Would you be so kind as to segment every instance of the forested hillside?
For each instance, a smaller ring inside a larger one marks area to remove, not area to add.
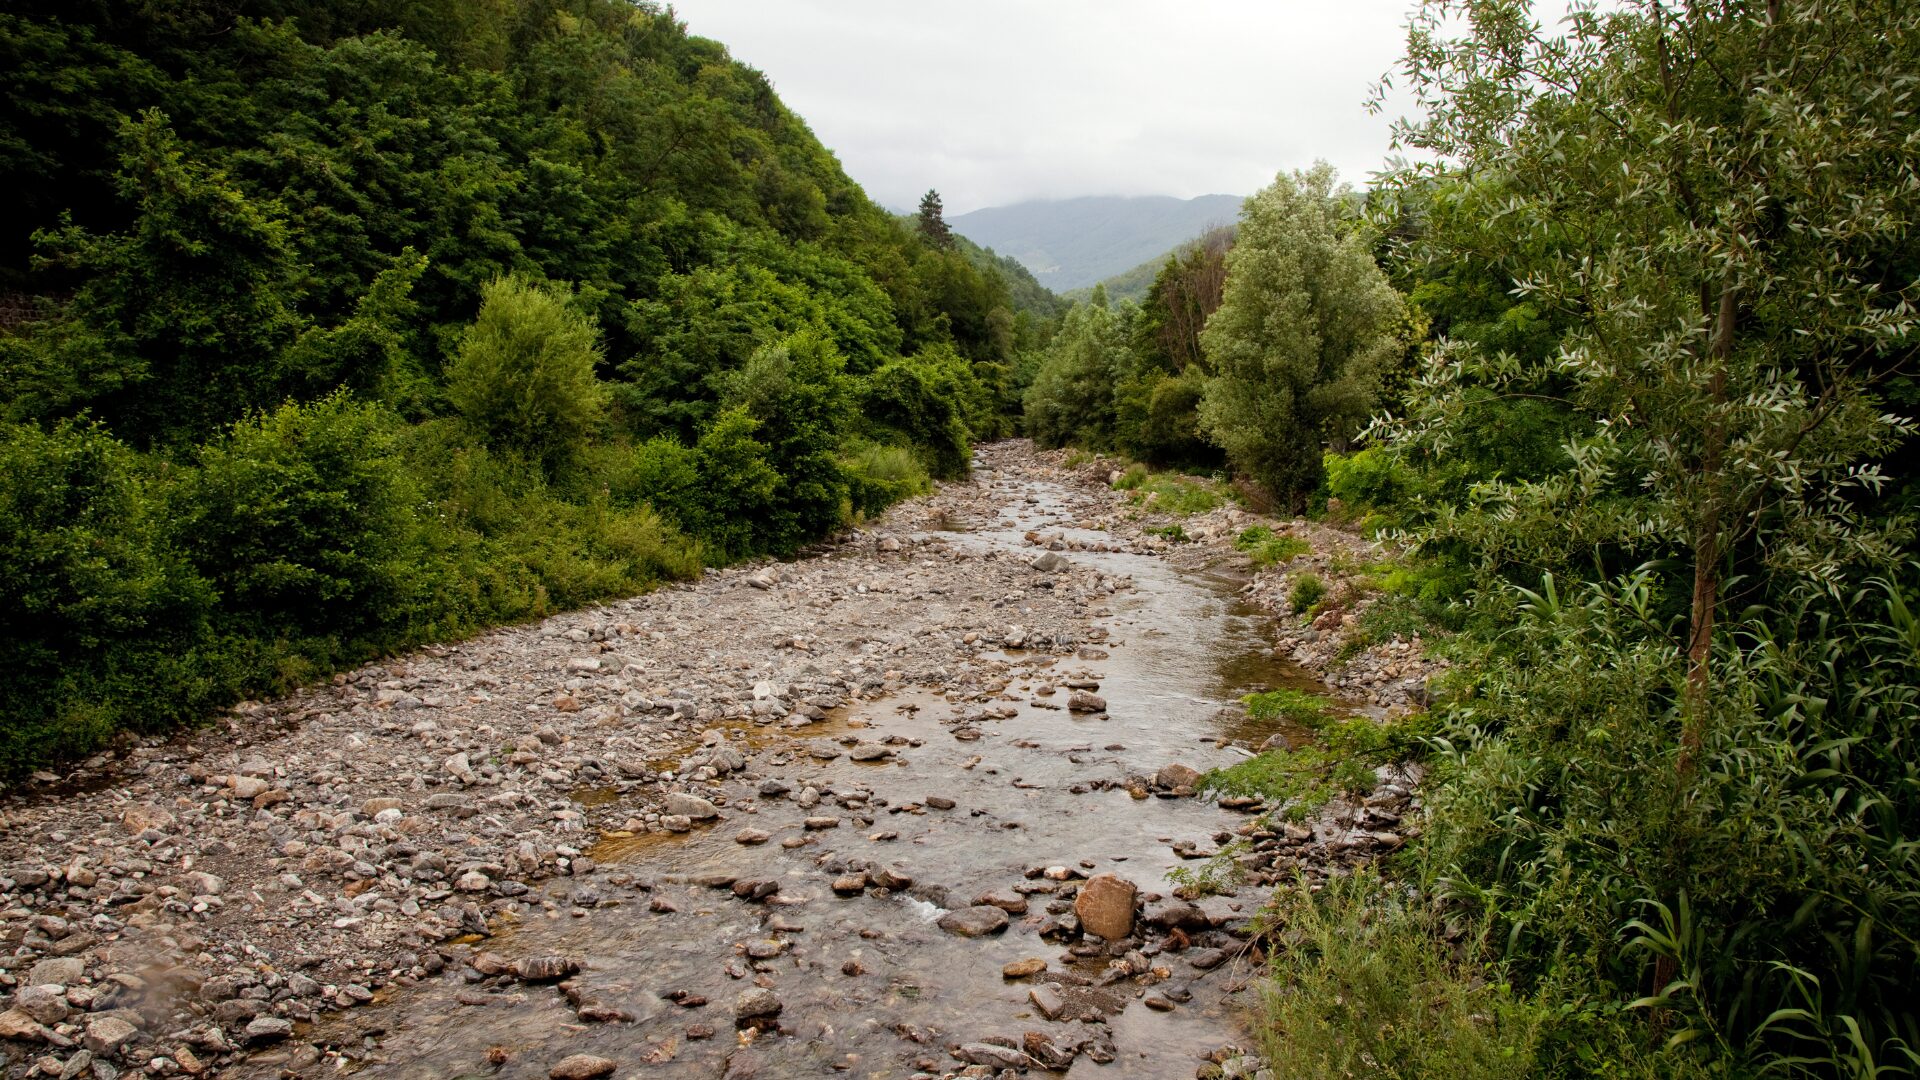
[[[1427,691],[1432,706],[1378,723],[1319,721],[1321,736],[1206,779],[1220,789],[1271,798],[1304,820],[1335,795],[1364,800],[1383,761],[1420,761],[1427,805],[1404,852],[1327,890],[1282,890],[1265,1050],[1274,1074],[1288,1077],[1759,1076],[1877,1077],[1920,1073],[1920,564],[1915,561],[1920,168],[1914,73],[1920,70],[1920,14],[1897,3],[1614,4],[1544,29],[1520,0],[1433,1],[1417,9],[1395,86],[1415,112],[1395,129],[1404,158],[1366,195],[1341,187],[1326,167],[1285,175],[1248,201],[1230,252],[1193,251],[1162,268],[1142,303],[1111,305],[1102,291],[1069,312],[1025,390],[1027,429],[1043,442],[1122,451],[1150,463],[1231,470],[1281,509],[1366,531],[1400,554],[1323,578],[1310,567],[1284,573],[1301,641],[1333,636],[1340,658],[1387,640],[1451,666]],[[1259,528],[1241,539],[1271,562],[1309,553],[1307,540]]]
[[[1171,251],[1147,260],[1127,271],[1107,278],[1098,283],[1110,302],[1125,301],[1144,302],[1157,278],[1169,260],[1177,260],[1197,246],[1210,246],[1225,242],[1230,244],[1235,228],[1231,225],[1222,225],[1178,245]],[[1065,300],[1089,300],[1092,295],[1092,287],[1071,290],[1062,295]]]
[[[873,205],[758,74],[654,4],[596,0],[491,3],[271,0],[215,5],[28,2],[0,14],[0,177],[13,205],[0,229],[0,667],[0,771],[87,751],[119,729],[153,730],[381,651],[636,590],[729,559],[794,550],[966,466],[969,439],[1004,434],[1015,317],[1006,285],[989,265],[924,241]]]

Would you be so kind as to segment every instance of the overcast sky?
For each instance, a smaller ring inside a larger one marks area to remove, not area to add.
[[[1363,107],[1369,85],[1399,57],[1408,0],[982,0],[940,4],[908,0],[680,0],[673,6],[692,33],[725,42],[736,58],[765,72],[786,104],[804,118],[871,197],[893,208],[911,208],[928,187],[940,190],[948,214],[1029,199],[1111,194],[1250,194],[1282,171],[1325,158],[1358,187],[1388,154],[1388,116],[1368,116]]]

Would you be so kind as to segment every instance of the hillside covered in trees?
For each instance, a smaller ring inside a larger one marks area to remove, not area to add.
[[[1008,433],[1015,318],[1007,286],[988,260],[925,242],[872,203],[759,75],[652,3],[583,0],[494,3],[262,0],[235,5],[28,2],[0,15],[0,178],[13,203],[0,232],[0,594],[0,771],[87,751],[120,729],[154,730],[372,654],[639,589],[733,558],[788,552],[966,467],[968,440]]]
[[[1810,1],[1576,8],[1562,27],[1544,28],[1520,0],[1433,1],[1417,9],[1394,85],[1415,107],[1396,129],[1401,159],[1365,194],[1343,187],[1325,166],[1286,175],[1247,201],[1231,250],[1193,249],[1163,265],[1139,305],[1094,297],[1070,310],[1025,385],[1026,428],[1044,443],[1120,451],[1149,463],[1234,473],[1282,509],[1363,529],[1402,554],[1327,583],[1307,569],[1288,577],[1303,632],[1416,643],[1451,665],[1425,711],[1325,730],[1312,745],[1272,751],[1209,782],[1283,801],[1298,818],[1334,792],[1364,798],[1379,760],[1419,760],[1428,804],[1405,851],[1323,893],[1282,891],[1264,1048],[1275,1074],[1289,1077],[1758,1076],[1879,1077],[1920,1073],[1920,563],[1915,563],[1920,174],[1914,72],[1920,69],[1920,16],[1901,4]],[[1303,539],[1245,536],[1291,559]]]

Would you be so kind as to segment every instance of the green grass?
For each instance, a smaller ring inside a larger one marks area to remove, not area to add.
[[[1225,484],[1215,480],[1169,472],[1151,472],[1141,465],[1135,463],[1113,485],[1115,489],[1130,492],[1129,501],[1134,506],[1151,511],[1185,516],[1209,511],[1234,500],[1234,495]]]
[[[1276,535],[1270,527],[1258,525],[1242,531],[1235,539],[1234,547],[1248,554],[1256,570],[1286,562],[1300,556],[1313,553],[1312,546],[1304,539],[1290,534]]]
[[[1330,880],[1316,893],[1304,881],[1278,891],[1264,920],[1280,928],[1264,1004],[1259,1046],[1274,1075],[1292,1080],[1350,1080],[1354,1078],[1462,1078],[1514,1080],[1534,1075],[1550,1018],[1548,1010],[1515,994],[1506,983],[1487,978],[1478,964],[1460,961],[1442,939],[1444,928],[1429,910],[1411,903],[1369,869]]]
[[[1165,526],[1149,528],[1143,531],[1148,535],[1160,537],[1175,543],[1188,543],[1192,541],[1181,525],[1177,523]]]
[[[1202,775],[1197,789],[1225,796],[1257,797],[1282,808],[1285,816],[1298,821],[1341,794],[1365,794],[1373,789],[1376,766],[1422,755],[1431,723],[1424,717],[1379,722],[1368,717],[1343,717],[1332,700],[1300,691],[1282,690],[1245,696],[1249,716],[1258,721],[1280,721],[1313,732],[1313,742],[1290,750],[1272,751]]]
[[[1625,1007],[1554,975],[1519,986],[1500,962],[1484,923],[1456,907],[1438,907],[1375,867],[1314,885],[1303,879],[1277,890],[1255,924],[1265,932],[1270,959],[1257,1026],[1258,1048],[1274,1076],[1295,1080],[1433,1080],[1438,1077],[1507,1080],[1536,1077],[1591,1077],[1612,1080],[1693,1080],[1749,1074],[1708,1066],[1713,1051],[1668,1041],[1671,1033],[1648,1024]]]

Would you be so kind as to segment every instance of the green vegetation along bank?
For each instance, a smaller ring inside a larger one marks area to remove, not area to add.
[[[1299,568],[1278,589],[1310,633],[1422,635],[1451,665],[1429,689],[1433,706],[1381,736],[1329,727],[1295,764],[1267,759],[1224,779],[1278,796],[1370,782],[1326,757],[1388,747],[1424,759],[1426,807],[1418,838],[1373,874],[1277,898],[1265,1053],[1288,1077],[1575,1076],[1908,1076],[1920,1071],[1920,565],[1914,556],[1920,197],[1919,11],[1894,3],[1617,4],[1544,30],[1518,0],[1422,4],[1392,82],[1414,112],[1395,129],[1407,156],[1364,196],[1337,187],[1324,169],[1285,176],[1249,201],[1230,252],[1191,251],[1166,264],[1141,305],[1079,305],[1028,367],[1025,422],[1036,438],[1259,481],[1255,497],[1399,541],[1405,562],[1355,569],[1383,599],[1371,626],[1346,624],[1337,598],[1357,584]]]
[[[0,776],[92,750],[119,732],[160,730],[381,652],[646,588],[734,558],[787,553],[966,466],[968,442],[1009,431],[1011,362],[1031,330],[990,262],[926,240],[872,204],[759,75],[652,3],[552,0],[512,4],[261,1],[233,6],[29,2],[0,13],[0,178],[11,199],[0,254]]]

